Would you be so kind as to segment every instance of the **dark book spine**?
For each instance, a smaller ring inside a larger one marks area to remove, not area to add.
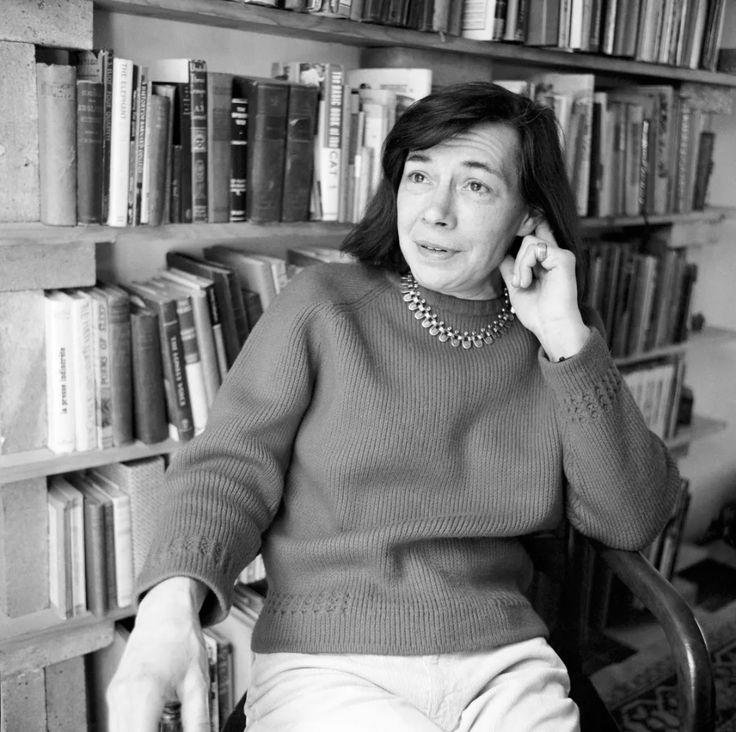
[[[163,221],[167,192],[166,187],[167,177],[166,173],[167,155],[167,146],[170,110],[170,103],[168,97],[155,95],[150,96],[149,105],[148,124],[150,124],[148,158],[148,223],[155,226],[160,225]]]
[[[229,221],[234,222],[241,222],[246,220],[247,153],[248,119],[248,98],[232,98],[231,115],[231,165],[230,188],[230,204]]]
[[[315,132],[318,104],[318,88],[293,84],[290,89],[283,187],[282,220],[286,222],[305,221],[309,219],[309,209],[313,175]]]
[[[103,132],[103,83],[85,80],[77,80],[77,219],[79,223],[100,223],[102,208],[102,154]]]
[[[165,440],[168,435],[162,359],[157,314],[133,305],[131,316],[132,363],[133,373],[133,403],[135,434],[142,443],[151,444]]]
[[[183,221],[182,208],[182,166],[183,153],[181,145],[177,144],[172,146],[171,155],[171,174],[170,201],[169,209],[171,223],[180,223]]]
[[[698,152],[696,161],[693,200],[692,203],[693,210],[702,210],[705,208],[708,186],[713,167],[713,153],[715,138],[715,134],[710,131],[704,131],[700,133],[698,145]]]
[[[384,4],[388,2],[388,0],[364,0],[361,16],[361,20],[376,23],[382,23],[384,14]]]
[[[146,128],[148,124],[149,81],[146,68],[141,66],[137,94],[137,113],[133,151],[131,158],[132,187],[130,199],[132,210],[131,223],[138,226],[141,222],[143,201],[143,183],[144,163]]]
[[[180,94],[179,123],[181,154],[179,180],[181,223],[192,223],[192,207],[192,148],[191,125],[191,89],[190,84],[180,84],[178,90]]]
[[[137,144],[141,99],[141,68],[139,64],[133,64],[133,83],[131,99],[131,108],[129,134],[129,163],[127,173],[128,177],[127,210],[127,226],[135,225],[136,212],[135,207],[135,195],[137,168]]]
[[[202,60],[190,60],[189,64],[190,82],[190,101],[191,169],[192,222],[208,222],[207,162],[208,154],[207,141],[208,137],[207,102],[207,75],[206,62]]]
[[[248,116],[248,149],[246,199],[246,217],[255,223],[278,222],[281,217],[286,130],[286,116],[288,104],[288,85],[262,82],[247,82],[249,105]]]
[[[123,292],[111,294],[109,300],[109,336],[111,364],[110,370],[113,446],[119,446],[133,442],[132,382],[130,311],[130,300]]]

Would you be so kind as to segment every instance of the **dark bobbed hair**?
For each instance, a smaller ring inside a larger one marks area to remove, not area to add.
[[[476,81],[446,86],[415,102],[400,116],[384,142],[382,158],[383,177],[362,218],[345,238],[341,248],[367,264],[401,273],[408,269],[399,246],[396,197],[408,152],[428,149],[479,124],[488,123],[502,123],[517,131],[520,142],[519,177],[520,193],[532,212],[542,214],[549,224],[559,246],[570,250],[576,255],[579,298],[582,294],[583,281],[579,253],[579,235],[576,203],[567,175],[560,143],[558,123],[551,109],[493,83]]]

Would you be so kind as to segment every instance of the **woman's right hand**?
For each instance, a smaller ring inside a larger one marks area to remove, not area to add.
[[[117,670],[107,690],[109,732],[158,732],[159,719],[165,702],[174,699],[181,700],[184,732],[210,732],[208,705],[209,677],[207,654],[198,613],[207,590],[201,582],[185,577],[175,577],[163,581],[148,592],[139,605],[134,629],[131,634]]]

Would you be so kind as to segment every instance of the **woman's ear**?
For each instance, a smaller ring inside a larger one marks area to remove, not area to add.
[[[533,233],[536,229],[538,225],[544,218],[543,213],[535,209],[528,209],[516,233],[517,236],[522,237]]]

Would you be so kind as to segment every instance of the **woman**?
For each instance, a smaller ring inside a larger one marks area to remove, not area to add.
[[[663,445],[646,427],[590,318],[580,307],[576,273],[575,213],[552,112],[490,83],[469,83],[435,92],[404,112],[387,138],[383,160],[384,180],[365,217],[343,245],[361,264],[311,266],[295,278],[265,313],[223,384],[205,432],[176,453],[167,480],[170,511],[164,516],[138,587],[146,593],[130,643],[108,693],[113,730],[152,730],[165,697],[181,698],[187,732],[206,729],[206,667],[199,623],[214,623],[228,611],[233,583],[240,569],[261,549],[269,576],[269,595],[253,636],[255,657],[247,710],[249,731],[302,730],[575,730],[579,722],[564,666],[545,641],[547,630],[524,596],[532,567],[518,537],[554,528],[565,515],[580,531],[611,546],[633,549],[645,546],[662,527],[674,500],[678,474]]]

